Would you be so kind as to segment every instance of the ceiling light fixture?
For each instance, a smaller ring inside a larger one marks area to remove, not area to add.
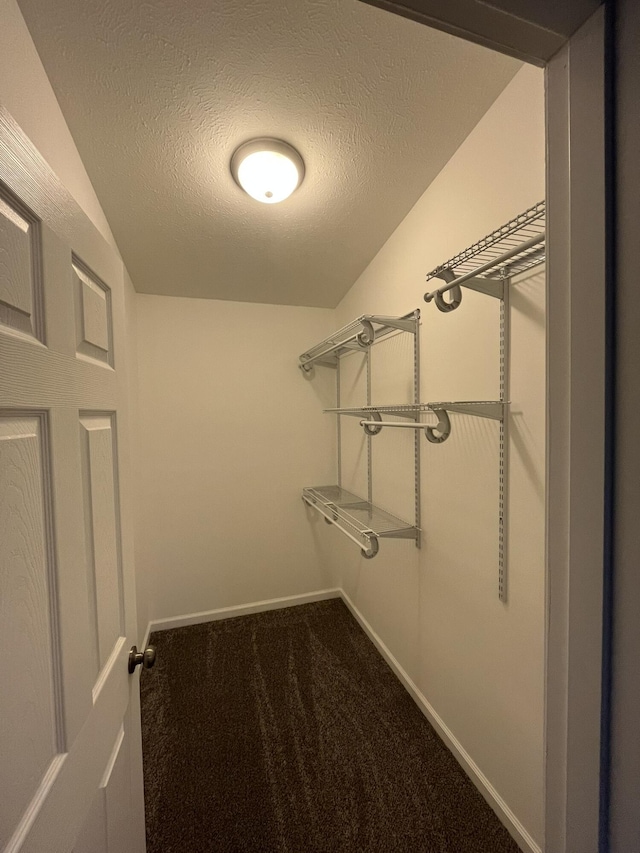
[[[288,144],[280,140],[269,138],[260,138],[246,142],[236,149],[231,160],[231,171],[235,180],[250,196],[258,201],[269,204],[281,202],[292,194],[302,181],[305,170],[304,163],[299,153]]]

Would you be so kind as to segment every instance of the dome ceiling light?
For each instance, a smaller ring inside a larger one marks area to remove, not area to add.
[[[290,196],[303,180],[305,169],[302,157],[293,147],[280,140],[269,138],[259,138],[247,142],[238,147],[231,158],[231,172],[238,185],[253,198],[263,203],[272,204],[280,202]]]

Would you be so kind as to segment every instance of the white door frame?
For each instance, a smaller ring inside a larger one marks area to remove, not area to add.
[[[602,7],[567,43],[547,65],[548,314],[547,375],[548,398],[547,517],[547,611],[545,813],[545,849],[551,853],[590,853],[599,850],[601,739],[605,501],[606,333],[605,100],[604,11]]]
[[[547,345],[547,608],[545,710],[545,850],[549,853],[595,853],[599,848],[601,801],[601,741],[603,646],[603,567],[609,558],[604,545],[606,502],[605,411],[612,401],[605,397],[605,328],[607,304],[605,162],[605,8],[596,0],[552,4],[523,0],[462,0],[454,4],[441,0],[363,0],[377,6],[546,68],[548,260],[547,267],[548,330]],[[604,779],[605,804],[608,779]]]

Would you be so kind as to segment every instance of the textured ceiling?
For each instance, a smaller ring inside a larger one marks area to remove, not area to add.
[[[19,0],[21,8],[135,286],[140,292],[299,305],[334,307],[519,68],[516,61],[353,0],[157,0]],[[233,149],[249,138],[268,135],[282,138],[300,150],[307,169],[302,187],[284,203],[271,206],[254,202],[235,184],[228,168]]]

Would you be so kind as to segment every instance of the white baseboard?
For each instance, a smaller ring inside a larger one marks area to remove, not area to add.
[[[458,761],[476,787],[514,839],[525,853],[541,853],[541,848],[530,835],[456,738],[368,622],[353,603],[347,594],[341,589],[341,597],[355,618],[394,672],[400,681]]]
[[[518,844],[525,853],[541,853],[541,849],[459,742],[384,643],[347,595],[342,589],[336,588],[311,593],[267,600],[249,604],[229,607],[151,621],[146,630],[143,648],[148,644],[149,636],[153,632],[283,608],[336,598],[341,598],[421,710],[458,761],[476,787]]]
[[[151,632],[198,624],[278,609],[341,597],[341,590],[336,588],[304,594],[273,599],[201,612],[151,621],[148,626],[146,634],[146,642]]]

